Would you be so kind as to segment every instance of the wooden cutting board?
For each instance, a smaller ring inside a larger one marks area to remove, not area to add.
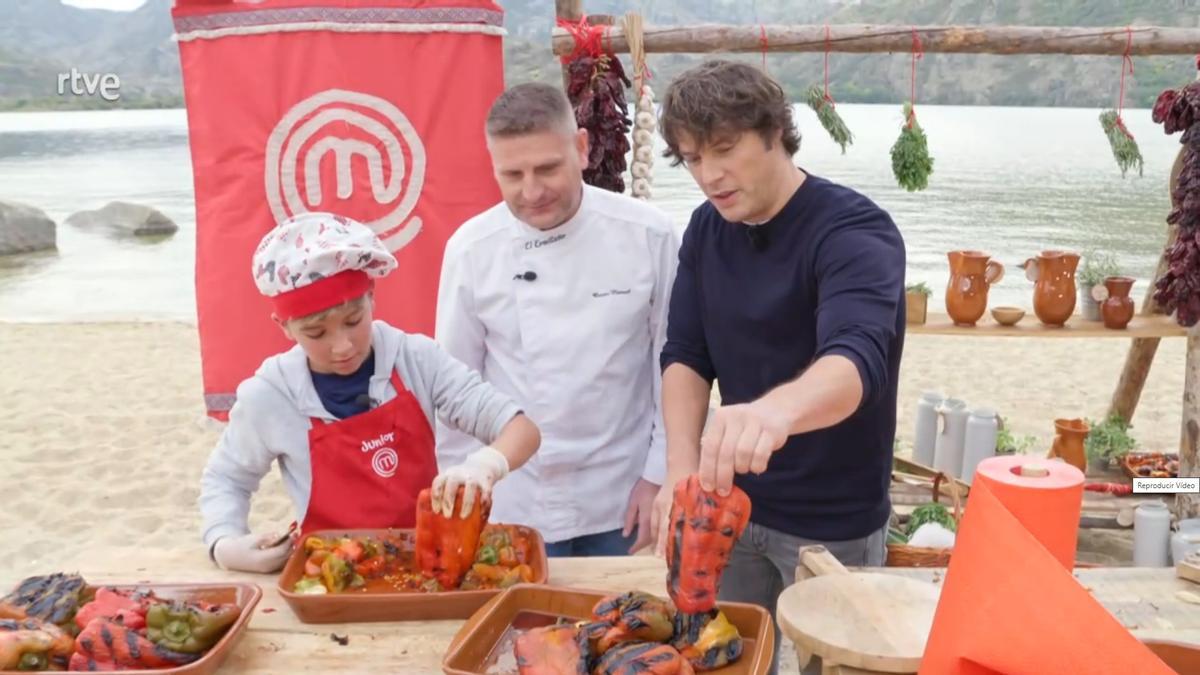
[[[940,587],[930,582],[881,573],[849,572],[823,546],[801,548],[797,578],[812,575],[785,589],[778,600],[777,615],[781,631],[806,652],[821,657],[823,665],[829,672],[834,665],[886,673],[914,673],[918,671],[937,605]]]
[[[1178,577],[1200,584],[1200,552],[1194,552],[1176,563],[1176,572]]]

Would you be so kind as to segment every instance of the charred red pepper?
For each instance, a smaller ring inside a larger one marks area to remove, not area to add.
[[[724,613],[714,608],[708,612],[696,613],[677,613],[675,621],[675,634],[671,642],[683,657],[688,660],[697,671],[705,671],[723,667],[736,661],[742,655],[744,643],[735,626],[729,622]]]
[[[593,675],[693,675],[694,671],[692,665],[671,646],[653,642],[633,642],[617,646],[604,653],[597,663],[593,671]]]
[[[588,675],[589,671],[590,652],[586,633],[571,625],[554,625],[529,630],[520,635],[515,642],[514,649],[519,675]]]
[[[55,625],[36,619],[12,620],[0,620],[0,670],[40,671],[47,670],[62,670],[67,667],[74,645],[72,638]]]
[[[748,524],[751,507],[749,497],[740,489],[734,485],[726,498],[702,489],[697,475],[693,474],[676,485],[669,520],[671,530],[667,539],[668,589],[672,601],[681,612],[690,613],[705,612],[715,607],[720,578],[734,544]]]
[[[436,583],[436,590],[447,590],[457,588],[474,563],[481,534],[489,516],[490,504],[483,504],[484,500],[477,499],[472,510],[466,518],[459,517],[464,492],[461,487],[455,497],[455,505],[451,518],[432,511],[430,489],[421,490],[418,497],[415,542],[416,556],[421,573],[428,579]]]
[[[98,588],[93,600],[82,607],[76,614],[74,620],[76,626],[81,630],[95,618],[104,618],[116,620],[131,629],[140,629],[146,626],[145,615],[150,603],[148,596],[119,591],[109,588]]]
[[[593,607],[593,618],[606,626],[595,644],[594,653],[604,654],[615,645],[628,642],[668,642],[674,634],[675,610],[667,601],[644,592],[633,591],[621,595],[606,597]]]
[[[79,607],[89,600],[90,590],[80,575],[56,574],[37,576],[26,578],[8,595],[0,599],[0,619],[20,619],[31,618],[44,620],[66,630],[74,630],[71,622]]]
[[[155,644],[135,631],[117,622],[102,618],[97,618],[90,622],[80,633],[75,641],[75,655],[71,658],[72,670],[152,669],[159,668],[172,668],[197,660],[201,654],[176,652]]]

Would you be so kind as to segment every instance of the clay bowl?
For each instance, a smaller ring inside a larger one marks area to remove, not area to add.
[[[1011,326],[1017,324],[1025,315],[1025,310],[1015,307],[996,307],[991,309],[991,313],[996,322],[1004,326]]]

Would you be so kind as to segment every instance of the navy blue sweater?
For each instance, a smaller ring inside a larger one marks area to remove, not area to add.
[[[675,362],[686,365],[708,381],[717,380],[723,404],[747,403],[798,377],[815,359],[832,354],[844,355],[857,366],[865,394],[857,412],[833,427],[793,436],[771,458],[765,473],[737,475],[734,482],[752,498],[751,521],[792,535],[821,540],[843,540],[863,537],[885,525],[891,509],[888,494],[896,418],[898,377],[906,322],[904,297],[905,253],[903,239],[889,215],[860,193],[810,174],[780,213],[770,221],[753,229],[765,236],[765,246],[752,240],[749,226],[724,220],[708,201],[694,211],[681,243],[678,271],[670,303],[666,344],[660,357],[663,370]]]

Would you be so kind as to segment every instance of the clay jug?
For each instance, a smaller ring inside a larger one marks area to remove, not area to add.
[[[1086,457],[1084,442],[1091,428],[1082,419],[1055,419],[1056,435],[1047,457],[1052,458],[1060,458],[1086,474]]]
[[[973,326],[987,309],[987,297],[990,286],[1003,279],[1004,267],[997,261],[992,261],[987,254],[977,251],[949,251],[950,278],[946,291],[945,302],[948,314],[954,323],[961,326]]]
[[[1106,295],[1100,307],[1101,314],[1105,327],[1111,329],[1124,329],[1132,319],[1134,312],[1134,301],[1130,296],[1130,292],[1135,280],[1129,277],[1121,276],[1110,276],[1103,281]]]
[[[1080,258],[1079,254],[1062,251],[1043,251],[1038,257],[1027,259],[1021,266],[1025,269],[1027,278],[1035,282],[1034,297],[1033,301],[1035,313],[1042,322],[1049,326],[1062,326],[1073,313],[1077,298],[1075,279],[1075,273]]]

